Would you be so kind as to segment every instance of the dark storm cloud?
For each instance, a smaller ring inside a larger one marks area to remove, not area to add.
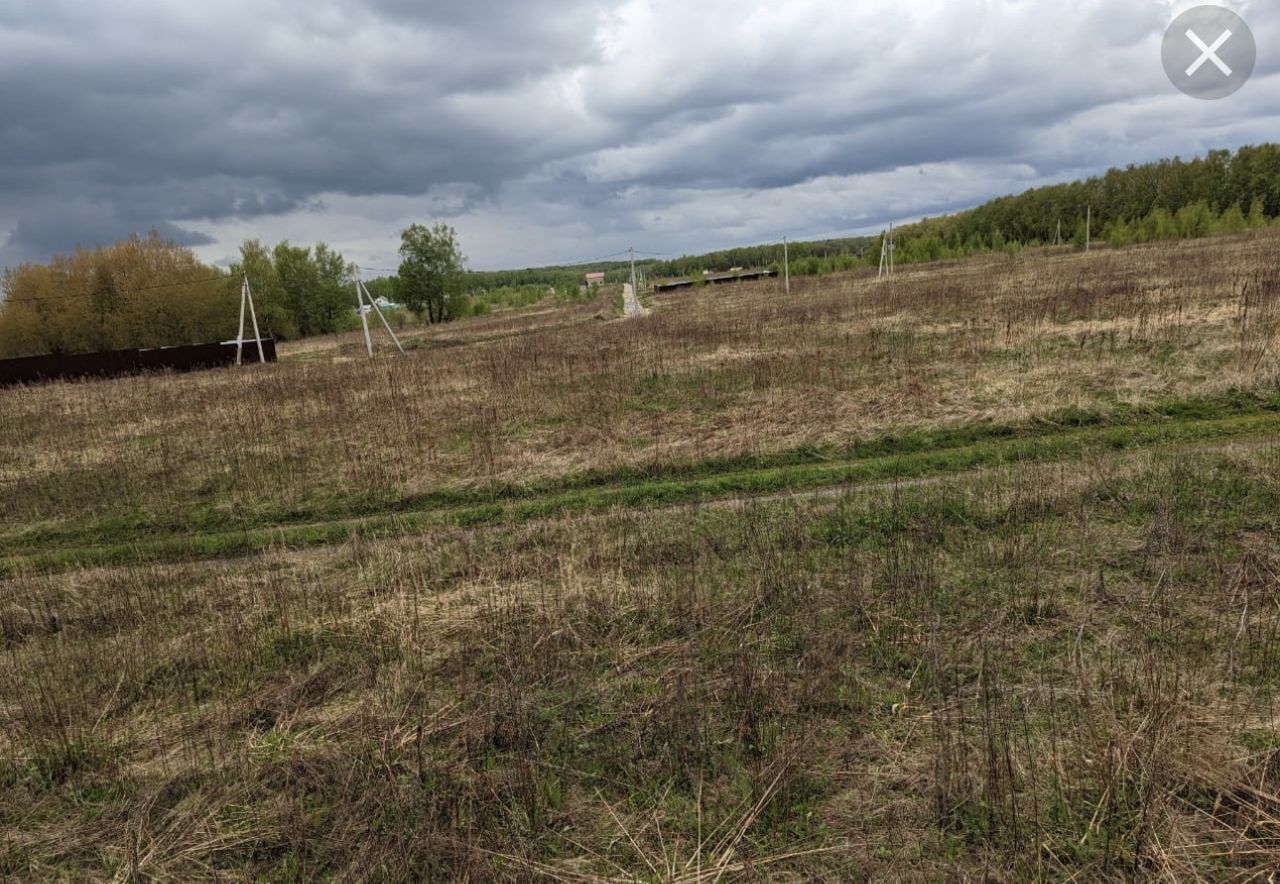
[[[150,222],[140,217],[131,218],[114,213],[111,209],[94,206],[82,206],[74,216],[67,216],[59,212],[33,213],[19,222],[9,235],[7,248],[19,254],[43,255],[66,251],[73,247],[90,246],[120,238],[120,230],[141,231],[157,230],[164,237],[180,244],[195,247],[215,244],[217,239],[198,231],[188,230],[166,222]]]
[[[587,63],[599,53],[592,37],[599,4],[501,3],[434,4],[286,2],[262,5],[232,1],[218,15],[147,3],[15,3],[0,10],[0,185],[9,211],[6,261],[40,257],[54,249],[109,240],[137,229],[280,214],[315,205],[321,194],[421,194],[440,184],[464,182],[489,192],[538,165],[590,145],[570,129],[519,117],[519,106],[503,107],[555,69]],[[203,242],[198,231],[169,226],[185,242]]]
[[[280,194],[301,200],[325,188],[360,194],[410,192],[442,179],[495,184],[557,153],[552,143],[528,141],[519,120],[496,120],[470,108],[466,95],[495,92],[544,71],[547,63],[531,49],[525,67],[487,47],[449,47],[432,31],[413,32],[412,48],[379,45],[378,37],[393,38],[374,28],[364,58],[344,42],[316,36],[289,52],[262,45],[263,57],[223,55],[216,44],[181,55],[126,46],[95,51],[75,43],[0,59],[6,75],[0,86],[0,137],[12,166],[11,177],[92,163],[94,184],[127,187],[138,177],[189,180],[222,176],[274,182]],[[383,55],[397,50],[410,56],[397,61]]]
[[[1170,3],[1091,0],[1073,6],[994,0],[841,3],[810,0],[768,5],[747,0],[447,0],[224,0],[217,4],[166,4],[152,0],[9,0],[0,10],[0,258],[6,264],[154,228],[218,257],[234,252],[239,237],[326,239],[372,260],[391,260],[397,227],[411,220],[455,219],[479,264],[532,263],[566,252],[610,252],[628,239],[691,251],[718,237],[760,238],[798,229],[831,231],[955,205],[1081,170],[1258,137],[1275,119],[1275,93],[1253,83],[1231,107],[1201,107],[1171,96],[1157,59],[1160,33],[1171,14]],[[1254,20],[1261,46],[1275,26]],[[929,170],[913,179],[894,170]]]

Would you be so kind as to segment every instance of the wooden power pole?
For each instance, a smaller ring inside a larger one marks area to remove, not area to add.
[[[789,267],[789,239],[784,236],[784,276],[785,294],[790,297],[791,289]]]

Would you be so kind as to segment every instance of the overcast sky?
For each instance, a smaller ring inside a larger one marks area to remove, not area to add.
[[[244,238],[332,243],[366,267],[395,267],[399,231],[411,221],[444,221],[457,227],[473,268],[490,269],[595,259],[629,247],[672,255],[781,239],[857,233],[1120,164],[1280,138],[1280,68],[1271,50],[1280,38],[1280,9],[1273,1],[1230,4],[1252,24],[1260,50],[1255,79],[1229,100],[1202,103],[1176,92],[1161,69],[1160,41],[1173,15],[1197,3],[1143,0],[579,0],[0,0],[0,263],[8,265],[157,228],[215,262],[229,261]]]

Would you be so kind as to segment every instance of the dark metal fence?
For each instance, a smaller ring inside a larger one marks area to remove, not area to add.
[[[137,350],[111,351],[79,355],[53,355],[4,360],[0,360],[0,387],[60,380],[120,377],[155,371],[190,372],[234,366],[238,346],[233,342]],[[258,363],[257,341],[245,341],[243,358],[246,364]],[[278,361],[274,339],[264,339],[261,343],[267,362]]]
[[[699,278],[691,279],[678,279],[656,284],[654,288],[656,292],[660,293],[693,287],[700,284],[717,285],[772,278],[778,275],[778,271],[761,269],[748,271],[705,275]]]

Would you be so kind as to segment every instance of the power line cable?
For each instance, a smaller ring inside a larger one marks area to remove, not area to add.
[[[595,259],[553,264],[549,265],[545,268],[524,268],[525,270],[536,269],[546,269],[569,268],[612,262],[618,263],[614,260],[630,255],[628,251],[623,251],[614,254]],[[497,271],[500,272],[521,272],[519,271]]]

